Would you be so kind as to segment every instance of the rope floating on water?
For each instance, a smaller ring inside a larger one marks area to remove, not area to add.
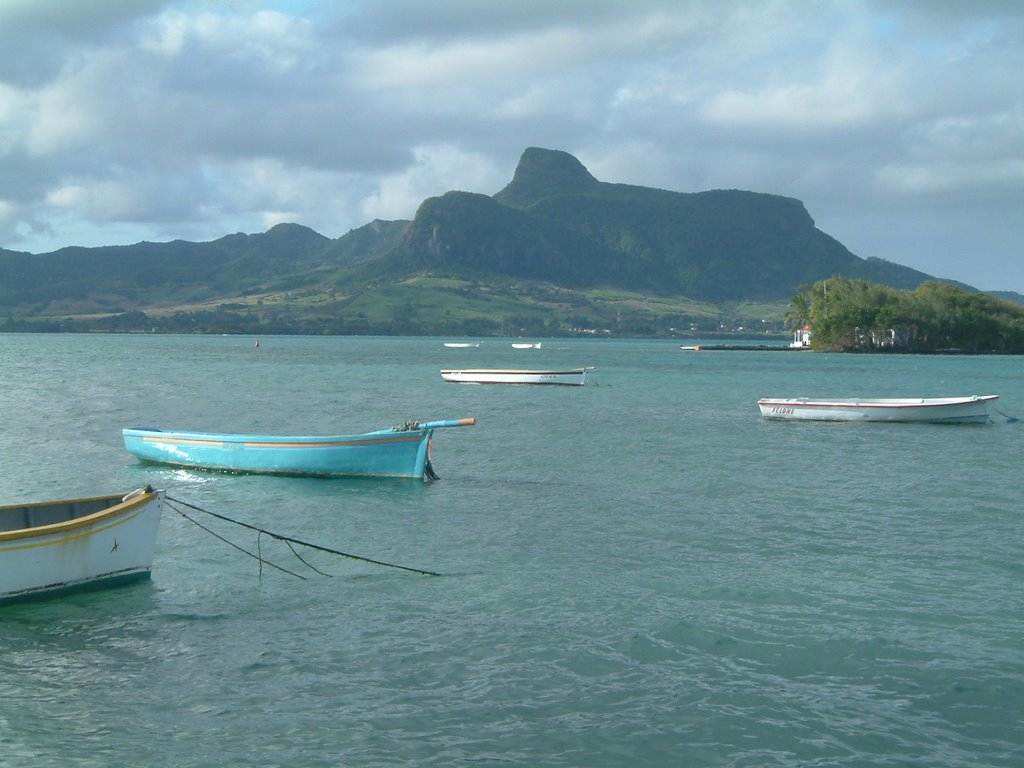
[[[174,499],[165,496],[165,503],[171,508],[184,518],[198,527],[211,535],[243,553],[260,561],[260,577],[262,574],[262,567],[264,563],[283,572],[301,579],[305,580],[305,577],[273,563],[262,557],[262,554],[255,554],[237,544],[222,536],[193,518],[180,509],[174,506]],[[259,540],[256,541],[259,549]]]
[[[1016,417],[1009,416],[1001,411],[997,409],[993,408],[995,412],[1006,418],[1007,423],[1015,423],[1020,421],[1020,419]]]
[[[165,500],[171,508],[187,520],[238,550],[258,560],[261,565],[261,574],[263,563],[283,572],[302,579],[305,577],[273,563],[262,557],[262,553],[259,549],[260,538],[264,535],[287,544],[294,555],[306,566],[322,575],[327,575],[310,564],[297,553],[293,545],[296,545],[366,563],[429,576],[441,576],[441,573],[386,562],[349,553],[290,537],[213,512],[166,495]],[[213,531],[199,522],[176,506],[176,504],[252,531],[257,532],[257,554],[252,553]]]

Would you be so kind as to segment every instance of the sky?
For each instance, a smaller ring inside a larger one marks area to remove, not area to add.
[[[93,246],[176,240],[209,241],[234,232],[257,233],[283,222],[298,222],[334,239],[375,219],[412,219],[421,201],[454,189],[493,195],[510,181],[523,150],[533,146],[570,152],[599,180],[687,192],[738,188],[798,198],[820,228],[862,258],[877,257],[987,290],[1024,291],[1024,3],[1011,0],[284,0],[0,0],[0,248],[40,254],[71,245]]]

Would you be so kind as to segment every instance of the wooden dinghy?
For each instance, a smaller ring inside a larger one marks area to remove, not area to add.
[[[111,586],[150,576],[157,532],[165,494],[148,487],[126,494],[0,506],[0,603],[48,597],[69,592]]]
[[[352,435],[310,436],[289,436],[169,431],[147,428],[129,428],[122,431],[125,448],[140,460],[182,467],[233,472],[304,476],[434,479],[428,451],[434,429],[474,425],[475,418],[428,422],[409,422],[398,427]]]

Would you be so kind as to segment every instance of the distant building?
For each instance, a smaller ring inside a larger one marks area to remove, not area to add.
[[[795,349],[809,349],[811,345],[811,326],[806,325],[801,328],[794,331],[794,338],[789,347]]]

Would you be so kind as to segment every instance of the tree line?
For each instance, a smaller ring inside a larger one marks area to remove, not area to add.
[[[811,346],[813,350],[856,352],[892,351],[917,353],[1024,354],[1024,306],[1001,300],[984,293],[967,291],[948,283],[929,281],[910,291],[843,277],[835,277],[800,287],[792,300],[786,318],[791,330],[811,326]]]

